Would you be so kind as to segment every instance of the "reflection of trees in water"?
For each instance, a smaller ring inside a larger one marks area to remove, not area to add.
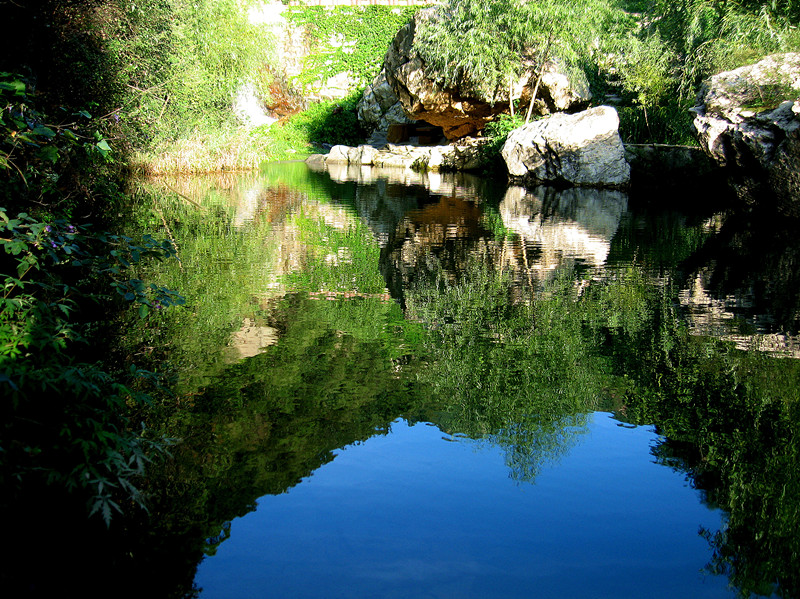
[[[490,440],[505,450],[505,462],[509,469],[511,478],[520,482],[534,482],[544,467],[558,464],[561,458],[566,456],[578,440],[578,435],[587,432],[590,414],[586,413],[564,414],[561,419],[547,420],[535,414],[524,418],[491,436]]]
[[[272,303],[270,313],[261,316],[281,334],[278,343],[249,358],[220,369],[217,363],[207,378],[196,372],[192,380],[206,383],[164,402],[151,417],[151,424],[182,440],[173,449],[172,459],[151,467],[145,489],[149,493],[150,515],[140,514],[131,522],[120,520],[115,524],[129,529],[118,554],[108,547],[117,579],[129,576],[132,596],[158,586],[160,596],[180,597],[190,589],[198,562],[227,538],[230,520],[255,509],[256,499],[266,494],[282,494],[334,458],[336,449],[387,433],[391,422],[402,416],[411,421],[430,420],[431,404],[400,365],[411,361],[398,305],[375,298],[356,298],[321,301],[297,292]]]
[[[605,350],[613,356],[616,373],[625,373],[627,384],[618,415],[638,424],[655,424],[665,439],[653,451],[659,463],[686,473],[694,486],[703,491],[708,502],[729,512],[722,531],[705,531],[715,553],[708,567],[710,571],[726,574],[742,594],[778,592],[782,596],[797,596],[800,586],[796,565],[800,542],[796,532],[800,527],[800,473],[797,468],[800,415],[800,361],[775,359],[757,351],[742,352],[723,340],[693,335],[675,310],[672,295],[651,296],[652,316],[641,329],[609,330]]]
[[[570,449],[577,434],[585,425],[586,414],[600,406],[603,394],[602,365],[585,342],[579,298],[568,272],[555,279],[544,293],[529,297],[527,302],[518,302],[509,279],[476,261],[463,271],[459,281],[453,282],[443,269],[434,284],[425,281],[407,291],[407,317],[423,322],[428,330],[423,343],[428,366],[417,374],[444,409],[435,421],[444,430],[494,442],[503,448],[513,476],[532,481],[543,465],[557,460]]]
[[[598,190],[560,190],[540,188],[529,192],[522,188],[509,188],[497,207],[489,206],[469,188],[451,186],[448,194],[418,195],[416,206],[407,202],[393,210],[380,209],[390,203],[379,187],[360,192],[356,207],[360,215],[365,216],[382,245],[382,270],[392,294],[403,302],[405,290],[426,278],[432,279],[446,272],[451,281],[457,281],[469,263],[479,260],[488,268],[507,273],[520,288],[537,288],[559,269],[565,267],[596,269],[603,265],[627,198],[622,192]],[[389,214],[389,221],[374,217]]]
[[[368,235],[358,242],[377,255],[388,282],[394,277],[405,301],[405,315],[396,304],[369,297],[318,300],[291,292],[259,306],[261,322],[279,332],[278,343],[237,364],[207,361],[198,342],[185,362],[209,368],[208,377],[195,372],[178,398],[157,414],[163,429],[186,440],[175,449],[175,460],[151,471],[152,515],[130,523],[136,545],[130,571],[180,570],[182,584],[189,580],[207,540],[224,540],[226,521],[251,509],[259,495],[283,492],[334,457],[334,449],[382,433],[399,415],[434,422],[442,429],[502,446],[513,478],[528,481],[569,451],[585,428],[586,414],[613,400],[620,418],[657,426],[667,439],[653,451],[662,464],[685,472],[711,503],[731,512],[725,530],[707,533],[716,553],[710,567],[727,573],[740,589],[759,591],[778,580],[786,597],[796,595],[800,489],[797,472],[800,392],[797,363],[735,351],[730,344],[690,334],[676,311],[677,292],[670,283],[672,268],[701,247],[710,233],[683,221],[666,223],[659,231],[643,229],[626,217],[606,251],[603,240],[613,235],[616,210],[600,209],[594,225],[578,226],[597,206],[525,195],[487,219],[484,207],[460,192],[432,196],[427,190],[390,185],[362,188],[340,184],[324,191],[339,205],[319,210],[306,220],[319,222],[341,215],[367,223],[377,246],[367,248]],[[316,286],[337,270],[327,259],[330,247],[306,253],[300,268],[315,275],[294,281]],[[577,261],[574,249],[588,240],[619,265],[579,287],[574,283],[601,254],[585,251]],[[564,231],[561,254],[554,250],[547,277],[528,278],[543,255],[533,243],[550,227],[554,240]],[[714,264],[712,245],[696,255],[697,264]],[[776,255],[775,274],[789,267]],[[518,272],[537,284],[518,285]],[[362,277],[374,284],[375,272]],[[536,199],[542,208],[525,207]],[[161,548],[149,544],[160,536]]]

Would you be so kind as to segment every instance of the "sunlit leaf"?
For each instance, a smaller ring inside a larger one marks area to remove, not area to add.
[[[10,82],[0,82],[0,90],[4,90],[13,92],[16,96],[21,96],[25,94],[25,83],[20,80],[14,80]]]

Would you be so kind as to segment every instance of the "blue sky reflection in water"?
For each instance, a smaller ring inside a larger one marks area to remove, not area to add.
[[[571,446],[557,462],[546,463],[533,483],[512,480],[502,449],[488,442],[447,436],[436,427],[395,421],[389,433],[340,450],[336,458],[286,493],[259,498],[257,510],[232,522],[231,537],[200,565],[195,583],[203,589],[202,598],[309,597],[733,597],[726,577],[708,575],[702,571],[710,556],[709,544],[699,534],[700,527],[715,530],[721,526],[722,512],[705,506],[700,493],[689,486],[683,474],[656,463],[650,449],[659,439],[653,428],[622,425],[607,413],[593,413],[585,430],[572,437]]]

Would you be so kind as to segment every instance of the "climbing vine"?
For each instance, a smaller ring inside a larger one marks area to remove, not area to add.
[[[313,51],[305,60],[303,71],[297,79],[302,86],[307,87],[320,79],[324,80],[342,72],[348,72],[358,88],[365,86],[378,74],[388,47],[400,28],[412,18],[418,7],[393,8],[386,6],[371,5],[338,7],[331,9],[317,6],[294,7],[283,14],[295,26],[304,28],[311,38]]]

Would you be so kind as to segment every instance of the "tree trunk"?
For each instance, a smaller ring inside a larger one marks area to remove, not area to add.
[[[509,99],[510,113],[512,120],[515,115],[514,109],[513,86],[513,76],[509,74]]]
[[[534,104],[538,93],[538,91],[544,72],[545,65],[549,57],[551,47],[555,34],[555,27],[551,26],[547,43],[543,53],[539,68],[539,73],[533,90],[532,95],[527,112],[525,121],[526,125],[530,121]]]

